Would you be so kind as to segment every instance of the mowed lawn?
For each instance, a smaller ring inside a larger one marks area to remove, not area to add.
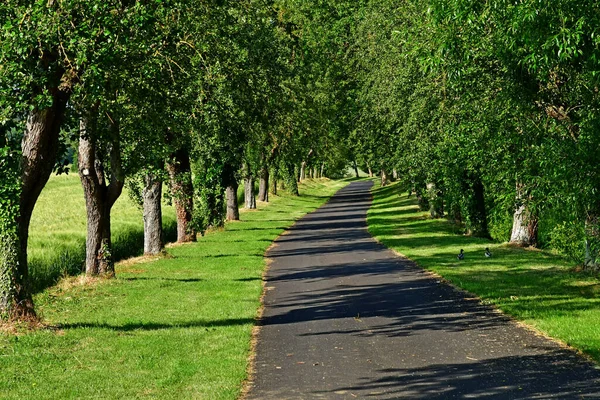
[[[144,262],[126,261],[117,265],[117,279],[105,281],[86,281],[80,278],[68,278],[35,296],[36,307],[48,328],[17,334],[0,333],[0,399],[124,399],[147,398],[174,399],[234,399],[239,396],[247,370],[251,336],[262,291],[262,274],[265,266],[264,253],[273,240],[298,218],[324,203],[330,195],[348,182],[316,180],[301,184],[301,197],[273,196],[269,204],[259,204],[259,210],[241,213],[242,222],[228,223],[225,229],[211,232],[194,244],[169,247],[167,257]]]
[[[430,219],[427,212],[419,212],[415,197],[408,198],[406,193],[400,193],[397,185],[373,188],[374,202],[368,214],[369,232],[384,244],[411,259],[426,269],[433,271],[452,283],[480,297],[484,303],[493,304],[506,313],[546,334],[578,349],[600,362],[600,279],[592,274],[581,272],[565,259],[549,252],[516,248],[486,240],[461,235],[458,227],[443,219]],[[456,256],[462,247],[466,255],[463,261],[459,261]],[[490,248],[493,258],[485,258],[484,253],[486,247]]]

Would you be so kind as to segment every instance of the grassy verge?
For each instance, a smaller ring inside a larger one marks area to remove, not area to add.
[[[85,260],[86,219],[85,202],[79,178],[75,173],[70,175],[52,176],[40,196],[32,217],[29,244],[28,248],[30,273],[34,291],[38,292],[57,282],[60,277],[80,273]],[[143,254],[143,225],[142,212],[125,192],[114,205],[112,212],[112,225],[114,252],[116,260]],[[166,238],[172,242],[176,237],[176,219],[173,207],[164,205],[163,210],[163,224]]]
[[[397,187],[393,185],[383,188],[373,189],[374,203],[368,214],[368,223],[371,234],[387,246],[410,258],[426,269],[436,272],[452,283],[481,297],[485,303],[493,304],[506,313],[545,333],[582,351],[600,363],[600,278],[579,271],[561,257],[544,251],[526,250],[458,234],[458,228],[446,220],[435,220],[428,218],[427,213],[419,212],[414,197],[409,199],[405,193],[400,195]],[[465,260],[459,261],[456,257],[462,247],[465,251]],[[484,250],[488,246],[494,256],[488,259],[484,255]]]
[[[242,221],[228,224],[224,230],[210,232],[197,243],[169,248],[169,257],[141,263],[126,261],[117,265],[117,280],[88,282],[75,278],[65,279],[58,285],[35,295],[36,304],[46,323],[54,327],[16,335],[0,334],[0,399],[50,399],[83,398],[114,399],[154,398],[167,399],[197,398],[210,399],[234,399],[239,395],[246,372],[251,335],[262,289],[263,255],[270,243],[298,218],[319,206],[346,182],[308,181],[301,188],[302,197],[273,196],[269,205],[259,204],[259,210],[242,214]]]

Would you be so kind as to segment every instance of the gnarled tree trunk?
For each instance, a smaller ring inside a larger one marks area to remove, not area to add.
[[[11,232],[2,232],[0,248],[0,316],[15,319],[27,319],[36,317],[29,283],[28,262],[27,252],[29,228],[33,209],[42,190],[51,175],[58,152],[59,134],[68,100],[71,95],[71,81],[63,79],[60,87],[51,90],[53,101],[51,108],[31,111],[27,119],[26,128],[21,144],[22,155],[21,172],[21,189],[18,202],[18,213],[10,224],[15,229]],[[64,71],[58,71],[60,77]]]
[[[121,166],[121,158],[119,142],[119,124],[113,118],[110,123],[111,129],[110,158],[111,173],[108,177],[104,170],[104,159],[97,149],[94,128],[94,115],[89,114],[80,119],[80,137],[78,155],[79,174],[84,192],[86,202],[87,220],[86,255],[86,275],[114,277],[114,261],[112,255],[111,228],[111,211],[112,207],[120,195],[124,184],[124,176]]]
[[[147,173],[144,179],[145,184],[142,195],[143,199],[144,240],[144,254],[150,254],[152,255],[159,254],[163,249],[162,209],[161,199],[162,197],[162,182],[158,177],[151,173]]]
[[[538,223],[538,219],[531,211],[527,205],[528,197],[525,192],[524,185],[518,182],[517,181],[516,192],[516,206],[513,218],[513,224],[509,243],[521,246],[537,246]]]
[[[172,153],[167,164],[167,169],[170,179],[170,185],[173,197],[173,202],[175,207],[177,219],[177,242],[181,243],[186,242],[192,242],[196,240],[196,233],[191,224],[193,213],[193,186],[191,176],[191,168],[189,154],[185,149],[180,149]]]

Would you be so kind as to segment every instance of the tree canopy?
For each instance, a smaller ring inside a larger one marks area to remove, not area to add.
[[[350,165],[382,176],[382,185],[395,178],[435,217],[449,217],[471,234],[519,244],[554,248],[590,268],[597,269],[600,247],[600,172],[595,164],[599,151],[600,7],[596,2],[563,0],[548,5],[540,1],[400,0],[239,0],[64,0],[4,0],[0,6],[0,307],[10,317],[34,313],[27,285],[27,239],[30,216],[36,200],[52,171],[65,172],[65,160],[78,164],[84,186],[94,164],[97,187],[114,187],[117,198],[126,179],[139,188],[149,182],[170,181],[171,195],[181,207],[183,238],[224,223],[227,203],[243,177],[253,194],[253,178],[261,180],[260,199],[266,201],[269,182],[297,192],[297,180],[310,176],[340,177]],[[89,259],[110,253],[110,205],[114,198],[105,197],[108,228]],[[78,146],[80,160],[69,157]],[[88,227],[94,214],[88,207]]]

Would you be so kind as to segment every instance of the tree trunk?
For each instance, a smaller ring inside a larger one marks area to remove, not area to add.
[[[27,281],[27,276],[21,276],[19,270],[22,266],[19,261],[20,257],[20,245],[17,224],[15,220],[1,221],[13,225],[11,230],[5,224],[0,232],[0,318],[14,319],[29,318],[35,318],[34,307]],[[10,218],[13,216],[6,216]]]
[[[598,271],[600,267],[600,232],[599,219],[596,213],[588,211],[585,223],[585,250],[584,267],[589,270]]]
[[[392,172],[392,178],[395,182],[398,178],[398,173],[396,169],[394,168]]]
[[[244,209],[256,209],[256,199],[254,189],[254,178],[250,164],[247,161],[244,166],[244,194],[245,204]]]
[[[21,187],[18,210],[14,223],[9,221],[10,225],[15,229],[11,232],[6,231],[1,233],[0,254],[0,317],[5,317],[13,319],[30,319],[36,317],[29,281],[27,252],[29,228],[32,213],[40,193],[47,182],[52,172],[58,151],[60,129],[62,124],[67,103],[71,93],[71,87],[65,84],[54,91],[52,107],[45,109],[31,111],[28,117],[24,134],[21,144],[22,155],[21,160]]]
[[[276,177],[275,176],[272,180],[271,189],[271,194],[276,195],[277,195],[278,189],[278,181]]]
[[[325,175],[325,163],[324,161],[321,165],[321,169],[320,176],[322,179]]]
[[[271,194],[276,195],[277,195],[278,187],[278,183],[279,173],[278,168],[276,165],[273,170],[272,176],[271,179],[272,182],[271,187]]]
[[[238,187],[237,182],[226,187],[226,191],[227,207],[226,219],[229,221],[240,220],[239,213],[239,209],[237,197],[237,191]]]
[[[263,165],[260,172],[259,191],[258,200],[262,202],[269,202],[268,196],[269,182],[269,170],[267,165]]]
[[[425,195],[426,191],[426,186],[423,184],[415,184],[414,189],[418,204],[418,206],[420,211],[425,211],[429,209],[429,202],[427,196]]]
[[[457,204],[450,204],[449,209],[449,215],[452,220],[452,222],[458,225],[462,224],[463,220],[460,206]]]
[[[358,167],[356,161],[357,160],[353,160],[353,166],[355,173],[355,177],[358,178],[359,178],[359,174]]]
[[[306,179],[305,171],[306,167],[306,162],[304,161],[302,161],[300,169],[300,172],[298,181],[300,182]]]
[[[289,180],[289,188],[287,184],[286,186],[292,195],[299,196],[298,183],[294,178],[295,172],[295,168],[294,164],[290,163],[288,164],[287,165],[287,170],[290,179]]]
[[[249,175],[244,180],[245,205],[245,209],[256,209],[256,198],[254,192],[254,180],[253,176]]]
[[[171,154],[167,167],[170,179],[170,183],[177,219],[177,242],[181,243],[186,242],[192,242],[196,240],[196,233],[191,225],[193,213],[193,186],[191,178],[191,166],[188,152],[184,149],[180,149]]]
[[[381,173],[381,186],[383,187],[387,185],[388,183],[387,174],[384,168],[383,170],[382,168]]]
[[[374,175],[372,171],[371,167],[367,162],[367,166],[369,177],[373,177]]]
[[[527,202],[526,195],[523,184],[517,182],[516,193],[516,206],[513,218],[513,223],[511,235],[509,243],[521,246],[537,246],[538,220],[536,216],[532,214],[526,203]]]
[[[162,181],[151,173],[145,175],[145,186],[143,190],[143,209],[144,231],[144,254],[149,254],[153,255],[158,254],[163,250],[162,209],[161,199],[162,195]]]
[[[444,216],[443,201],[442,193],[436,187],[435,183],[427,183],[426,187],[427,189],[427,195],[429,206],[430,216],[433,218],[441,218]]]
[[[468,234],[477,237],[489,238],[490,237],[487,220],[487,211],[485,205],[485,196],[483,183],[478,175],[472,175],[467,177],[467,181],[470,186],[470,188],[473,192],[473,196],[469,208],[468,222]]]
[[[119,141],[119,127],[117,122],[111,122],[111,130],[112,136],[110,145],[111,175],[107,177],[104,170],[104,162],[96,147],[96,139],[94,129],[94,114],[88,114],[80,120],[80,138],[78,154],[78,168],[86,202],[87,220],[86,259],[86,274],[94,276],[98,275],[108,277],[114,276],[114,261],[112,257],[111,228],[111,211],[112,207],[120,195],[124,184],[124,176],[121,166],[121,161]]]

